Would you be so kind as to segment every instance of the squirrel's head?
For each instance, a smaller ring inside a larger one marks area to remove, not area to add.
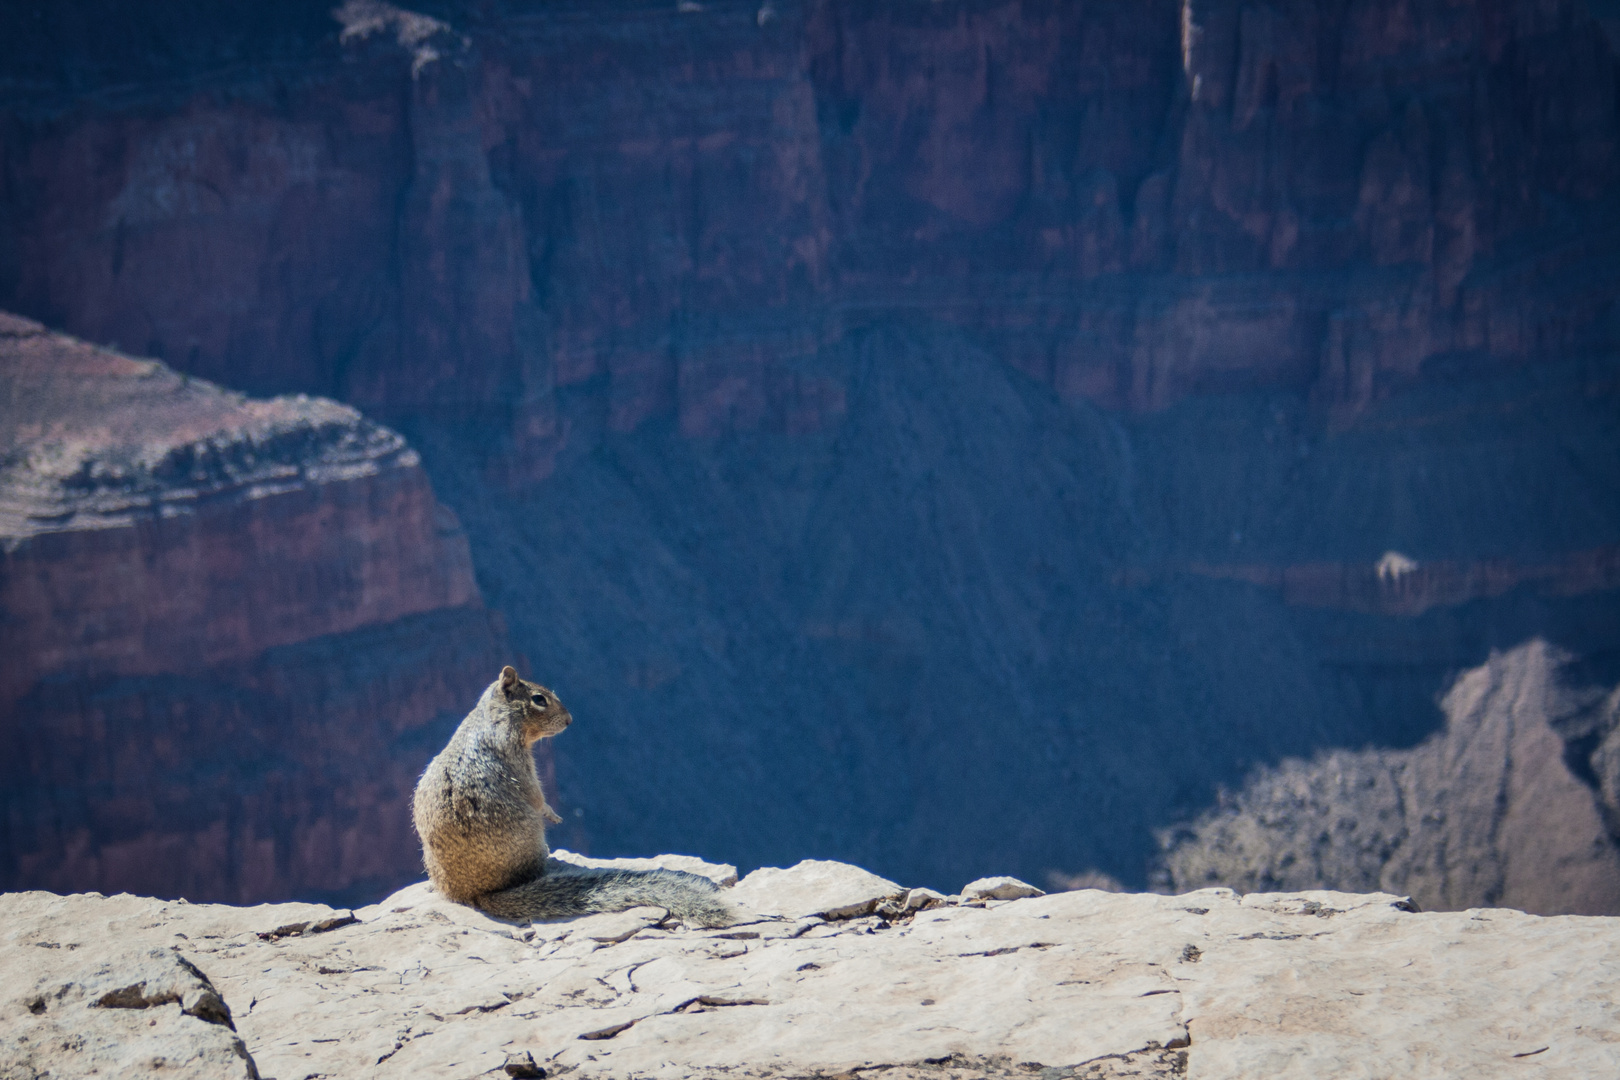
[[[572,716],[552,691],[536,683],[521,679],[513,667],[505,666],[492,690],[494,702],[513,724],[521,727],[525,744],[556,734],[571,724]]]

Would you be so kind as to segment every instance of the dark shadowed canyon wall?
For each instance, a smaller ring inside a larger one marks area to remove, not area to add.
[[[17,55],[8,97],[5,301],[95,340],[109,340],[251,389],[318,388],[383,412],[505,407],[524,438],[548,429],[555,389],[605,375],[617,428],[674,409],[687,432],[816,422],[838,391],[795,375],[793,360],[873,313],[913,310],[987,337],[997,354],[1072,398],[1155,409],[1191,393],[1263,385],[1304,390],[1341,417],[1430,368],[1473,370],[1586,350],[1610,342],[1617,158],[1614,54],[1582,4],[1365,0],[1285,4],[753,3],[468,5],[414,18],[372,0],[354,0],[333,19],[294,5],[278,26],[292,54],[235,63],[227,29],[281,43],[260,24],[194,27],[169,49],[92,35],[69,16],[145,23],[86,4],[20,22],[62,24],[11,40],[69,52],[59,63]]]
[[[399,427],[464,523],[482,593],[581,721],[557,745],[566,843],[608,853],[680,848],[750,864],[832,855],[937,886],[983,872],[1103,871],[1144,884],[1163,828],[1202,809],[1256,766],[1332,748],[1413,747],[1444,723],[1436,698],[1454,674],[1536,635],[1584,657],[1620,650],[1619,100],[1608,10],[1557,0],[1067,3],[646,3],[288,4],[271,17],[168,2],[139,15],[87,0],[9,19],[0,111],[0,305],[248,392],[329,394]]]

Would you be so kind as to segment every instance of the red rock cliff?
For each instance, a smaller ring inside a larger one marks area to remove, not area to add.
[[[60,335],[23,319],[0,314],[0,612],[0,655],[0,744],[5,746],[7,816],[0,870],[9,886],[173,891],[192,897],[269,898],[404,879],[416,871],[417,855],[405,808],[419,760],[401,750],[469,703],[502,659],[502,631],[482,609],[463,537],[402,438],[334,402],[299,396],[259,401]],[[434,663],[421,663],[426,640],[439,641]]]
[[[388,415],[498,409],[521,476],[544,472],[558,438],[554,389],[600,376],[618,430],[673,409],[689,434],[755,426],[813,429],[839,413],[844,388],[800,373],[796,360],[876,311],[911,311],[972,328],[995,353],[1071,395],[1151,410],[1191,393],[1260,384],[1308,388],[1342,419],[1436,364],[1467,371],[1610,343],[1617,282],[1612,199],[1620,168],[1614,52],[1582,4],[1353,0],[1274,7],[1226,0],[1078,5],[750,3],[472,8],[444,22],[366,1],[345,4],[293,69],[208,68],[113,99],[16,94],[1,118],[11,272],[0,278],[0,300],[89,338],[141,349],[193,373],[259,389],[319,389]]]

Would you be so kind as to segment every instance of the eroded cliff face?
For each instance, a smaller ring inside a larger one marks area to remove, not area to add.
[[[6,817],[0,872],[6,882],[248,899],[383,886],[413,873],[419,861],[406,811],[421,751],[502,663],[503,630],[482,607],[460,526],[437,502],[415,452],[398,436],[334,402],[304,397],[253,400],[5,315],[0,317],[0,439],[0,650],[7,658],[0,687]],[[419,663],[424,638],[447,642],[429,666]]]
[[[1307,390],[1342,419],[1430,368],[1531,362],[1613,343],[1614,191],[1620,168],[1614,55],[1600,25],[1580,3],[1460,4],[1374,0],[1275,7],[1222,0],[1091,5],[720,3],[690,9],[589,5],[448,6],[424,16],[361,0],[337,7],[323,31],[290,13],[282,30],[306,33],[301,58],[244,71],[203,24],[190,68],[156,52],[62,36],[126,76],[169,79],[87,99],[54,70],[15,84],[4,117],[7,264],[0,300],[96,341],[117,341],[198,374],[256,389],[317,389],[387,413],[495,408],[525,453],[555,438],[554,389],[602,376],[616,428],[675,411],[688,432],[815,426],[838,414],[839,387],[797,375],[794,360],[876,312],[917,311],[982,334],[999,356],[1072,397],[1152,410],[1196,392],[1267,385]]]
[[[1165,831],[1164,885],[1181,890],[1198,881],[1217,881],[1245,891],[1291,888],[1399,889],[1430,909],[1461,909],[1485,901],[1542,914],[1620,915],[1620,837],[1615,763],[1620,742],[1620,689],[1593,683],[1574,658],[1539,641],[1502,654],[1459,678],[1443,701],[1446,729],[1410,750],[1335,751],[1310,762],[1292,761],[1257,774],[1240,790],[1223,795],[1220,807],[1181,829]]]
[[[566,842],[614,852],[682,848],[751,865],[829,854],[923,881],[1006,866],[1028,877],[1092,867],[1143,884],[1158,828],[1194,813],[1257,764],[1367,742],[1410,747],[1443,722],[1431,699],[1451,675],[1537,634],[1581,654],[1613,650],[1620,524],[1616,354],[1616,59],[1603,25],[1582,4],[1351,0],[1310,3],[670,3],[290,4],[275,18],[169,3],[135,16],[84,0],[15,24],[0,119],[0,300],[55,326],[160,356],[180,370],[257,392],[326,393],[404,429],[468,529],[480,587],[581,721],[559,745]]]

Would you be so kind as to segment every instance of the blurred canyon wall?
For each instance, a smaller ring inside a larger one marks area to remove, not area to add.
[[[18,56],[5,117],[4,303],[66,329],[256,392],[315,388],[381,414],[506,409],[515,440],[543,439],[553,432],[556,390],[604,375],[615,427],[673,410],[689,434],[757,425],[811,426],[838,403],[838,388],[795,378],[791,361],[877,312],[912,309],[996,341],[996,353],[1070,398],[1154,410],[1192,393],[1259,386],[1297,387],[1343,418],[1424,371],[1537,361],[1612,342],[1617,157],[1614,54],[1582,4],[1346,0],[1274,5],[1204,0],[1123,4],[953,3],[479,4],[445,7],[443,21],[357,0],[311,27],[303,56],[249,66],[206,54],[192,63],[109,36],[138,16],[73,5],[112,24],[66,42],[68,76]]]
[[[1443,723],[1436,699],[1454,674],[1535,636],[1584,656],[1620,651],[1620,367],[1620,84],[1609,8],[1559,0],[1301,0],[1297,2],[638,2],[294,3],[238,14],[183,0],[142,6],[82,1],[5,13],[0,82],[0,307],[239,391],[328,395],[404,432],[466,529],[479,593],[511,623],[511,639],[583,720],[557,746],[568,842],[611,853],[673,847],[750,864],[826,854],[941,887],[964,875],[1099,869],[1142,885],[1157,851],[1154,831],[1198,812],[1255,766],[1335,747],[1414,746]]]
[[[408,806],[423,751],[442,739],[506,656],[504,626],[483,608],[459,524],[435,499],[415,452],[399,437],[335,403],[301,396],[258,401],[47,331],[35,322],[0,314],[0,656],[0,775],[4,799],[0,886],[142,891],[232,902],[309,895],[358,898],[415,876],[419,861]]]

